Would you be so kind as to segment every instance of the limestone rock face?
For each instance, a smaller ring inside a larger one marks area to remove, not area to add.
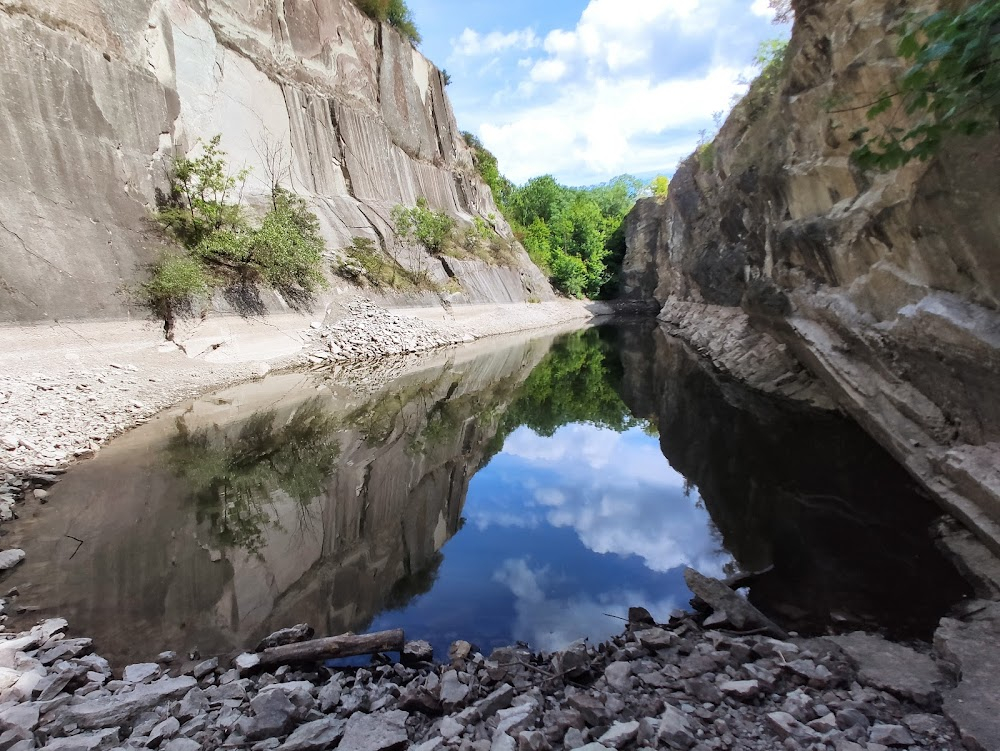
[[[905,13],[935,11],[936,0],[835,0],[825,3],[798,0],[786,77],[768,107],[737,106],[715,141],[714,155],[692,156],[678,168],[667,201],[641,200],[626,222],[628,250],[624,265],[624,296],[668,306],[674,324],[680,304],[742,308],[753,324],[784,346],[828,386],[838,402],[954,512],[989,540],[1000,540],[1000,402],[994,397],[1000,384],[1000,216],[993,207],[1000,192],[1000,136],[950,139],[936,158],[886,173],[861,172],[851,163],[851,134],[868,125],[865,106],[891,87],[902,66],[886,29]]]
[[[119,290],[142,279],[165,241],[151,215],[158,191],[166,188],[170,158],[219,133],[231,165],[253,168],[243,196],[250,207],[265,205],[270,184],[265,154],[278,152],[286,165],[280,181],[309,200],[331,250],[345,247],[355,235],[395,244],[388,213],[395,204],[415,205],[417,197],[467,223],[476,215],[492,223],[501,234],[509,233],[461,138],[440,71],[388,25],[374,23],[347,0],[283,3],[177,0],[0,0],[0,273],[0,322],[125,316],[132,312]],[[487,295],[500,300],[553,296],[545,280],[522,252],[517,273],[475,261],[477,302],[486,279]],[[419,249],[408,250],[432,277],[447,281],[448,273]]]

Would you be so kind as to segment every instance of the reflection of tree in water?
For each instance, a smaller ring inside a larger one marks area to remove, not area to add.
[[[655,435],[656,428],[648,421],[636,418],[622,400],[619,391],[622,374],[621,362],[614,356],[614,346],[603,339],[599,329],[593,328],[571,333],[559,339],[548,354],[531,373],[517,391],[513,400],[505,412],[491,447],[490,455],[499,451],[508,435],[522,425],[542,436],[550,437],[561,427],[571,423],[585,423],[620,432],[636,427]]]
[[[199,523],[207,521],[212,534],[221,545],[242,548],[257,555],[263,546],[265,529],[278,524],[271,509],[273,492],[281,490],[297,503],[303,511],[323,490],[339,454],[339,445],[336,439],[337,424],[333,416],[324,413],[320,399],[314,398],[299,407],[280,425],[275,411],[258,411],[245,422],[236,436],[231,437],[218,427],[190,431],[182,417],[177,420],[178,433],[168,442],[168,460],[171,467],[187,484],[195,501]]]
[[[410,604],[417,597],[430,591],[438,577],[443,559],[443,555],[439,552],[435,552],[429,560],[419,570],[413,571],[407,570],[403,577],[394,583],[386,598],[385,605],[385,610],[401,610]]]

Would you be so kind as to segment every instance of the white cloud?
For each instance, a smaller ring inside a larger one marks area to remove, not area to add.
[[[510,515],[533,521],[540,515],[552,526],[572,529],[585,547],[597,553],[639,557],[648,569],[663,573],[681,566],[692,566],[707,573],[718,574],[730,556],[720,551],[708,514],[696,505],[697,497],[683,496],[684,477],[672,469],[657,447],[636,430],[623,434],[589,425],[571,424],[558,429],[550,438],[542,437],[523,427],[508,436],[502,454],[516,458],[530,471],[525,473],[532,481],[521,483],[527,508]]]
[[[505,560],[494,576],[494,580],[509,588],[514,596],[516,617],[513,629],[513,639],[527,642],[535,648],[548,652],[559,650],[584,637],[596,643],[621,632],[622,622],[606,614],[625,616],[629,607],[639,605],[646,607],[659,621],[665,621],[677,604],[672,598],[655,599],[647,593],[634,590],[620,590],[593,596],[582,594],[566,598],[550,598],[545,591],[553,577],[546,568],[533,569],[525,558]]]
[[[564,77],[568,71],[567,65],[563,60],[555,59],[550,59],[538,62],[534,64],[531,70],[531,80],[540,83],[555,83]]]
[[[453,40],[453,54],[457,56],[473,57],[475,56],[490,55],[509,50],[523,51],[539,47],[540,41],[533,30],[529,28],[506,33],[495,31],[485,34],[481,34],[467,27],[461,34],[457,40]]]
[[[659,170],[672,167],[678,159],[691,152],[691,136],[684,132],[671,141],[668,134],[671,130],[696,128],[711,120],[713,112],[727,109],[731,98],[746,89],[736,81],[745,71],[741,68],[717,67],[698,77],[657,82],[644,78],[601,78],[569,85],[552,100],[510,112],[509,116],[480,123],[480,136],[497,156],[506,175],[517,183],[544,172],[561,173],[575,171],[596,176]],[[538,63],[532,70],[532,81],[538,84],[559,73],[559,61]],[[643,136],[666,136],[651,147],[639,143]]]
[[[569,183],[580,184],[605,180],[623,172],[670,172],[679,160],[694,150],[700,129],[712,129],[712,113],[728,110],[732,97],[746,91],[739,79],[754,76],[748,65],[760,40],[780,34],[768,22],[772,16],[765,0],[589,0],[574,26],[531,33],[535,56],[523,57],[503,69],[504,77],[492,96],[475,93],[477,104],[471,114],[464,105],[459,112],[497,156],[503,172],[517,183],[548,172]],[[459,47],[483,47],[487,38],[468,29],[470,44]]]
[[[768,0],[754,0],[751,6],[751,11],[754,15],[771,20],[775,17],[775,13]]]

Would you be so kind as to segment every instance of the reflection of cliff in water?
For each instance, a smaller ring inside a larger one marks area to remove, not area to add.
[[[625,400],[637,414],[648,417],[659,425],[662,450],[672,466],[697,487],[727,547],[744,571],[769,571],[751,580],[749,599],[766,612],[794,627],[813,632],[862,626],[888,629],[901,636],[928,636],[949,606],[968,593],[968,587],[934,546],[927,528],[940,511],[890,457],[856,425],[840,416],[774,400],[717,375],[677,340],[656,329],[621,329]]]
[[[236,650],[277,628],[305,620],[323,634],[363,629],[380,610],[399,606],[431,586],[441,559],[440,548],[459,528],[469,480],[492,450],[502,408],[550,347],[551,338],[515,344],[488,355],[470,353],[406,377],[367,400],[341,396],[342,387],[310,376],[289,375],[226,390],[170,411],[109,445],[98,458],[75,469],[56,487],[43,514],[18,526],[14,533],[31,539],[33,553],[9,581],[21,587],[23,601],[36,601],[69,619],[75,631],[93,636],[105,655],[122,663],[182,645],[197,646],[205,655]]]

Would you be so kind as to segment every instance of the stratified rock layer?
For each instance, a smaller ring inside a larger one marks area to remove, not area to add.
[[[868,125],[866,106],[891,86],[902,65],[885,30],[907,13],[935,11],[933,0],[896,3],[883,0],[799,0],[784,81],[767,106],[738,105],[716,138],[714,150],[686,160],[673,179],[668,201],[641,200],[627,220],[628,251],[623,270],[624,297],[665,305],[663,316],[673,329],[695,341],[721,339],[730,334],[732,315],[712,312],[738,308],[770,339],[776,356],[787,350],[827,385],[838,402],[957,515],[1000,550],[1000,344],[1000,257],[996,252],[1000,221],[994,205],[1000,192],[1000,136],[950,139],[936,158],[886,173],[862,173],[851,163],[851,134]],[[684,304],[698,306],[697,326],[687,320]],[[755,360],[765,361],[766,341],[754,342]],[[719,364],[742,379],[748,379],[722,357]]]
[[[231,166],[253,168],[241,195],[250,207],[265,206],[273,178],[307,198],[331,250],[343,248],[357,235],[388,245],[397,257],[443,283],[451,277],[439,260],[414,247],[398,247],[389,219],[392,206],[426,198],[430,206],[470,223],[477,215],[504,234],[509,232],[473,165],[471,153],[459,134],[440,72],[391,27],[373,22],[347,0],[278,3],[177,0],[101,0],[91,3],[57,0],[0,0],[0,218],[0,322],[124,316],[130,312],[122,288],[142,279],[165,241],[151,214],[158,192],[166,188],[171,156],[188,151],[198,140],[220,135]],[[455,273],[458,284],[469,278],[456,302],[520,301],[552,297],[548,284],[520,250],[515,267],[503,267],[467,260]],[[277,297],[263,301],[273,308],[282,305]]]

